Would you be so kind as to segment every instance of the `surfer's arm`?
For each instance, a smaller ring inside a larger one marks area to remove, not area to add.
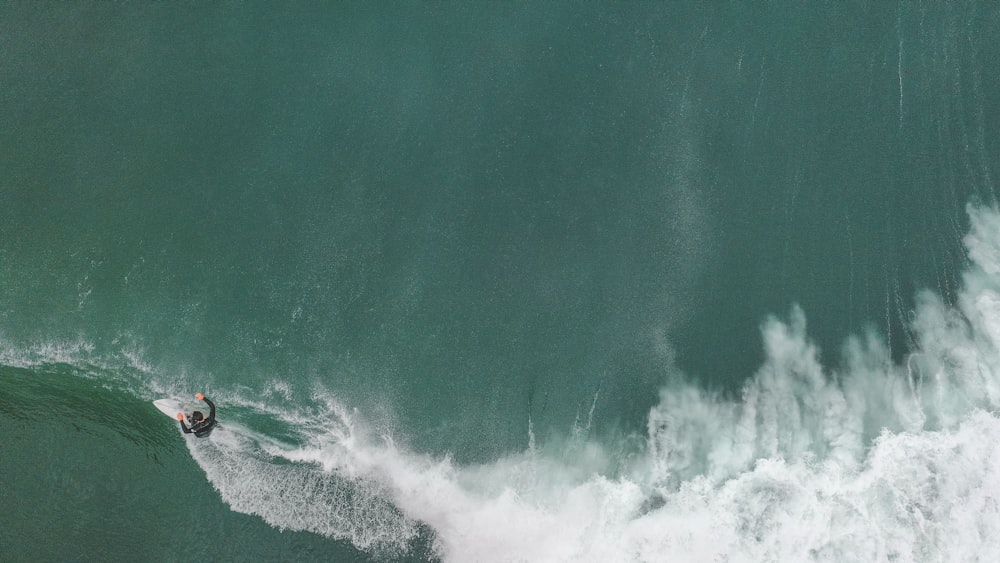
[[[214,420],[215,418],[216,408],[213,402],[208,399],[203,397],[202,400],[209,405],[210,409],[210,414],[209,412],[208,420]]]
[[[187,434],[192,432],[192,430],[188,428],[185,424],[184,419],[184,417],[182,413],[178,413],[177,418],[179,422],[183,432]]]

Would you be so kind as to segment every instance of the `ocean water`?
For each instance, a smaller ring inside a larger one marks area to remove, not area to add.
[[[1000,162],[1000,12],[991,2],[874,2],[814,4],[580,3],[11,3],[0,6],[0,559],[5,561],[152,560],[446,561],[987,561],[1000,551],[1000,218],[995,185]],[[200,392],[217,402],[221,427],[207,440],[186,436],[149,401]]]

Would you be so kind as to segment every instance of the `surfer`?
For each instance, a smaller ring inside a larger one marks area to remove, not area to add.
[[[216,424],[215,415],[216,408],[213,402],[206,398],[199,391],[195,396],[198,400],[202,400],[209,405],[210,409],[209,415],[206,419],[200,411],[194,411],[189,420],[191,425],[190,428],[185,424],[185,417],[183,413],[179,412],[176,417],[179,422],[183,432],[188,434],[193,433],[199,438],[208,436]]]

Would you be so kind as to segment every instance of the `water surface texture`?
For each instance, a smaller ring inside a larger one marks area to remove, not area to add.
[[[1000,162],[1000,10],[992,2],[664,3],[6,3],[0,17],[0,560],[161,560],[446,561],[940,561],[988,559],[1000,551],[1000,225],[995,184]],[[200,391],[218,403],[221,428],[202,441],[183,434],[149,402]]]

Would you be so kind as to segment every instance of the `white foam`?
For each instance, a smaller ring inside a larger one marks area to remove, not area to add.
[[[348,479],[310,464],[276,463],[255,444],[225,426],[212,433],[210,440],[188,439],[189,449],[225,502],[236,511],[257,515],[280,529],[306,530],[334,538],[348,540],[361,549],[401,551],[417,532],[416,523],[401,514],[383,495],[379,484],[361,479]]]
[[[390,434],[376,435],[355,412],[322,391],[315,396],[324,407],[295,415],[308,443],[299,446],[270,442],[236,430],[204,442],[190,441],[192,453],[222,496],[236,510],[257,514],[277,527],[312,531],[347,540],[364,549],[405,550],[423,523],[433,533],[435,553],[445,561],[984,561],[1000,553],[1000,421],[993,412],[1000,404],[1000,213],[970,207],[971,231],[965,240],[972,260],[955,308],[930,293],[919,294],[912,328],[919,348],[901,365],[893,365],[887,347],[874,332],[850,338],[844,346],[842,366],[836,373],[823,366],[807,335],[805,313],[794,306],[787,319],[767,318],[761,329],[767,360],[747,382],[740,400],[727,400],[689,384],[675,384],[660,391],[660,401],[649,413],[645,451],[616,471],[611,454],[581,433],[570,437],[573,447],[551,448],[537,442],[529,419],[530,447],[524,452],[485,465],[467,466],[397,448]]]
[[[109,349],[102,350],[92,342],[81,336],[74,340],[35,341],[26,343],[17,343],[0,337],[0,364],[25,369],[46,368],[67,369],[75,376],[91,379],[106,389],[123,391],[145,399],[162,398],[165,394],[157,391],[160,387],[160,375],[151,364],[143,360],[143,352],[135,346],[123,344],[116,338]]]
[[[16,344],[0,339],[0,362],[11,367],[29,368],[47,364],[55,364],[78,365],[92,362],[94,344],[79,337],[78,339],[48,342],[36,342],[25,345]]]

